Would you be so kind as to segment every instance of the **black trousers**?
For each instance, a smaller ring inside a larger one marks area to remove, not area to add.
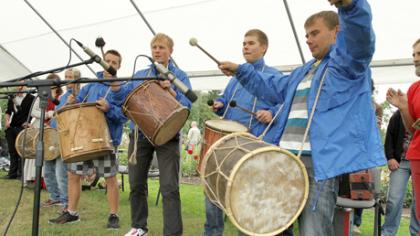
[[[163,222],[164,224],[163,235],[168,236],[175,236],[182,235],[183,229],[181,211],[181,205],[179,189],[179,177],[180,159],[179,142],[178,138],[174,138],[165,144],[160,146],[154,146],[145,138],[142,136],[138,138],[136,157],[137,161],[136,165],[129,164],[130,201],[131,207],[131,219],[133,228],[141,228],[147,231],[148,205],[147,201],[148,189],[147,181],[148,177],[148,173],[153,157],[153,152],[156,151],[159,170],[159,175],[160,189],[163,201]],[[129,155],[133,152],[133,147],[134,141],[132,133],[130,136]]]
[[[23,161],[19,155],[16,150],[15,143],[17,137],[20,131],[24,130],[23,129],[22,127],[10,127],[4,132],[6,132],[6,136],[8,147],[10,159],[10,165],[9,174],[8,172],[9,177],[14,178],[18,177],[22,175],[22,171]]]

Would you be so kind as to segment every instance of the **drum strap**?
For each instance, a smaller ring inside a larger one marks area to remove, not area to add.
[[[235,96],[240,84],[238,83],[235,87],[233,94],[229,100],[229,102],[227,104],[227,108],[226,108],[224,113],[222,117],[222,119],[224,119],[230,107],[230,103],[233,99]],[[256,103],[257,101],[257,97],[254,97],[252,112],[255,112]],[[253,118],[253,115],[250,115],[250,118],[248,127],[251,131],[252,122]],[[264,72],[265,68],[265,66],[264,64],[260,72]]]
[[[326,68],[324,72],[323,73],[322,78],[320,82],[319,88],[318,88],[314,103],[308,120],[307,126],[305,130],[304,136],[301,145],[301,147],[297,156],[300,159],[308,134],[312,121],[315,111],[318,101],[322,87],[324,80],[325,80],[328,69],[327,65]]]
[[[139,136],[139,129],[136,123],[134,131],[134,136],[133,138],[134,142],[133,146],[133,150],[129,158],[129,164],[134,165],[138,164],[137,163],[136,155],[137,151],[137,144]]]

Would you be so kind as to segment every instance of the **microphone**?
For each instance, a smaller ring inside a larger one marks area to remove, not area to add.
[[[92,50],[87,47],[86,47],[81,43],[79,41],[75,40],[78,45],[83,49],[85,53],[89,55],[90,57],[94,58],[94,61],[100,64],[107,72],[113,76],[115,76],[117,72],[116,71],[113,67],[112,67],[99,56],[92,51]]]
[[[191,90],[171,72],[164,66],[161,64],[155,61],[154,64],[157,70],[164,75],[186,96],[191,102],[195,102],[197,99],[197,95]]]
[[[250,114],[254,116],[256,116],[256,113],[253,112],[247,109],[237,105],[237,104],[235,100],[231,100],[233,101],[230,101],[229,106],[233,108],[236,107],[245,112]]]
[[[208,106],[213,106],[214,105],[214,101],[212,100],[208,100],[207,103]]]

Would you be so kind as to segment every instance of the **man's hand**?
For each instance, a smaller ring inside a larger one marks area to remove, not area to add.
[[[399,168],[399,163],[394,159],[390,159],[388,162],[388,167],[390,171],[393,171]]]
[[[72,94],[70,94],[67,99],[66,103],[68,104],[72,104],[76,103],[76,99],[74,95]]]
[[[10,122],[9,121],[5,121],[5,126],[4,124],[5,128],[6,129],[10,128]]]
[[[397,91],[392,88],[389,88],[386,95],[386,98],[389,103],[400,109],[406,106],[408,106],[407,99],[407,95],[405,94],[400,90]]]
[[[341,7],[345,7],[349,6],[352,2],[352,0],[328,0],[331,5],[335,5],[337,8]]]
[[[263,123],[267,123],[271,122],[272,118],[272,113],[270,111],[266,110],[260,110],[256,112],[256,119]]]
[[[215,112],[224,107],[224,104],[223,103],[218,101],[214,101],[212,108],[214,112]]]
[[[96,101],[96,107],[101,110],[101,111],[106,112],[109,110],[109,105],[107,101],[103,98],[100,98],[100,99]]]
[[[224,62],[220,62],[219,67],[219,68],[222,72],[223,73],[227,76],[231,76],[235,75],[239,65],[231,62],[226,61]]]
[[[175,90],[173,90],[171,86],[171,82],[168,80],[160,80],[158,81],[160,86],[164,89],[168,91],[173,97],[176,97],[176,93]]]

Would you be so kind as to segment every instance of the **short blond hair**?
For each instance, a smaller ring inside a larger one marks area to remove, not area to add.
[[[152,38],[151,42],[151,46],[156,42],[163,42],[171,49],[173,49],[174,45],[172,38],[167,35],[163,33],[158,33]]]
[[[419,40],[418,38],[414,44],[413,43],[413,48],[417,46],[416,45],[420,43],[420,37]]]

